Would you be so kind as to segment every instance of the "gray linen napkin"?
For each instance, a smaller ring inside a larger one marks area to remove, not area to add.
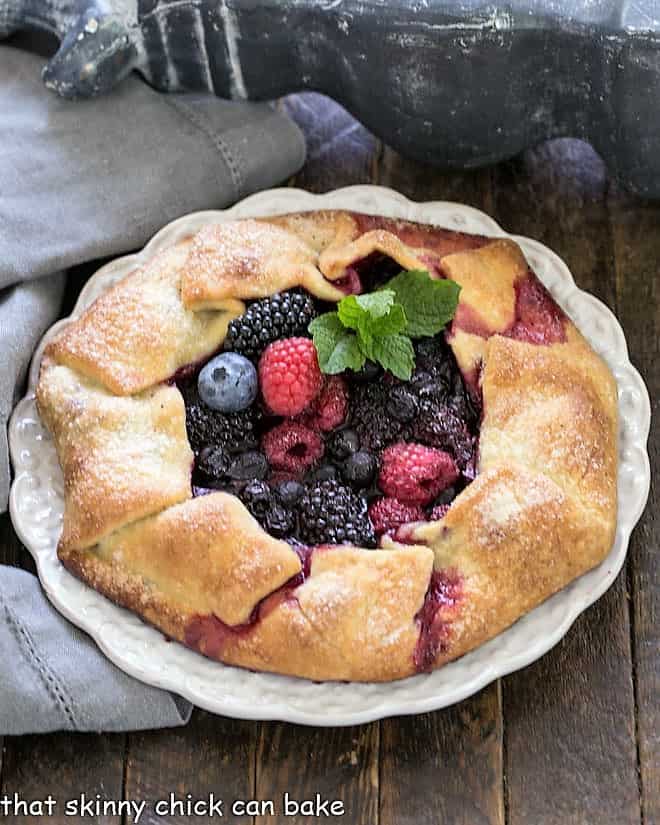
[[[189,720],[191,709],[189,703],[170,693],[139,683],[122,672],[100,653],[89,637],[63,619],[45,598],[35,577],[24,571],[2,566],[0,593],[0,647],[2,662],[0,669],[0,734],[11,735],[68,729],[78,731],[100,730],[109,731],[144,729],[182,724]]]
[[[43,88],[40,76],[42,57],[0,45],[0,344],[0,513],[6,509],[9,481],[6,426],[11,407],[21,390],[26,367],[37,340],[58,315],[67,267],[139,248],[165,223],[192,210],[224,207],[254,191],[276,185],[297,170],[304,160],[304,140],[294,123],[268,105],[226,102],[209,95],[160,95],[133,76],[107,97],[76,103],[65,102]],[[0,735],[53,730],[126,730],[183,724],[190,715],[190,705],[179,698],[133,680],[109,663],[85,635],[70,625],[47,603],[34,576],[0,565]]]

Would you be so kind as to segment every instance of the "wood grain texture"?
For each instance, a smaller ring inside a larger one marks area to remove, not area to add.
[[[379,727],[377,723],[355,727],[327,729],[311,728],[288,724],[264,723],[261,728],[257,765],[256,795],[258,799],[274,800],[278,805],[275,817],[256,817],[255,825],[299,825],[324,819],[302,815],[284,816],[281,802],[285,791],[295,800],[313,800],[318,793],[323,799],[343,801],[345,814],[328,819],[347,825],[375,825],[378,821],[378,767]]]
[[[252,823],[252,816],[231,816],[231,806],[236,799],[246,800],[253,798],[256,737],[256,723],[226,719],[196,709],[188,726],[174,729],[134,733],[129,736],[126,764],[125,799],[146,800],[148,804],[142,823],[176,825],[193,821],[199,825],[221,821],[206,808],[189,817],[187,806],[188,800],[210,802],[212,793],[215,799],[224,799],[224,821],[240,823]],[[156,812],[156,802],[163,801],[168,802],[172,793],[183,805],[172,809],[171,815],[165,807]]]
[[[1,792],[12,797],[16,792],[25,801],[37,800],[44,801],[50,793],[58,802],[53,816],[42,820],[52,825],[70,825],[75,822],[84,822],[90,825],[120,825],[121,816],[104,815],[84,817],[66,816],[65,802],[80,799],[83,793],[87,800],[95,801],[98,794],[101,800],[122,800],[123,769],[126,737],[122,734],[84,734],[58,733],[38,736],[9,737],[5,739],[6,748],[4,754]],[[8,825],[27,825],[36,821],[36,817],[20,815],[2,816],[2,822]]]
[[[512,825],[564,825],[590,823],[617,825],[638,823],[640,815],[635,746],[635,728],[629,619],[624,570],[611,590],[580,618],[564,640],[541,660],[503,681],[508,821]],[[574,141],[555,141],[498,168],[495,178],[495,216],[508,231],[532,236],[551,246],[568,264],[579,287],[592,290],[615,310],[615,292],[611,234],[605,201],[606,181],[604,166],[589,147]]]
[[[626,197],[620,192],[611,192],[610,209],[613,231],[619,317],[626,331],[631,360],[645,377],[652,402],[652,426],[648,445],[651,465],[656,471],[652,478],[650,499],[645,512],[632,537],[629,558],[629,582],[633,608],[633,642],[635,687],[637,704],[638,750],[642,798],[643,821],[648,825],[660,822],[660,565],[657,558],[660,545],[660,492],[656,470],[660,465],[660,367],[660,212],[659,208]]]
[[[382,721],[381,726],[381,788],[380,825],[417,825],[421,823],[436,823],[440,825],[504,825],[504,813],[502,759],[502,721],[499,682],[456,706],[438,712]]]

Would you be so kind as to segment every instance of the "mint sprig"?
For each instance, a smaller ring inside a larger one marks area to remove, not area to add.
[[[453,317],[457,307],[461,286],[455,282],[447,279],[432,279],[427,271],[417,270],[402,271],[383,287],[383,291],[393,292],[395,301],[403,307],[407,320],[406,334],[412,338],[433,336],[439,332]]]
[[[401,273],[375,292],[359,295],[350,295],[340,301],[336,311],[323,314],[310,323],[309,330],[312,334],[320,368],[324,373],[335,374],[348,369],[359,371],[368,357],[402,380],[410,380],[415,362],[412,338],[433,336],[442,330],[455,313],[461,286],[452,281],[432,279],[426,271],[410,270]]]

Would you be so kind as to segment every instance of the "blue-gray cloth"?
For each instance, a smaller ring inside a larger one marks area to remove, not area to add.
[[[20,393],[31,354],[43,331],[58,317],[67,269],[75,265],[139,248],[165,223],[190,211],[224,207],[252,192],[276,185],[295,172],[305,160],[303,135],[287,117],[269,105],[229,102],[207,95],[162,95],[134,76],[106,97],[73,104],[46,91],[39,76],[43,58],[6,45],[0,47],[0,322],[0,513],[6,509],[10,479],[6,435],[7,418]],[[0,565],[0,735],[53,730],[125,730],[181,724],[189,718],[189,706],[182,700],[133,680],[111,665],[85,635],[71,626],[46,601],[34,576]]]
[[[24,571],[3,566],[0,593],[0,650],[2,654],[2,667],[0,671],[0,732],[7,735],[62,730],[88,731],[93,730],[114,731],[151,728],[184,724],[192,711],[188,702],[172,694],[140,683],[123,673],[101,654],[95,644],[86,634],[69,624],[46,600],[35,577]]]

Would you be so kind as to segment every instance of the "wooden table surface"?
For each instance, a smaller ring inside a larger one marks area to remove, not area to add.
[[[477,695],[449,709],[349,728],[316,729],[288,724],[234,721],[196,710],[187,728],[122,735],[57,734],[4,739],[0,792],[38,799],[53,791],[60,799],[100,794],[107,799],[157,800],[174,791],[179,797],[238,799],[280,800],[285,791],[299,799],[320,795],[345,801],[345,814],[330,820],[350,825],[578,825],[660,824],[660,672],[658,615],[660,596],[657,556],[660,542],[659,494],[655,483],[645,514],[632,537],[627,564],[608,593],[578,620],[562,642],[538,662],[485,688]],[[416,200],[446,199],[470,203],[491,215],[507,230],[539,239],[558,252],[569,265],[579,286],[594,293],[615,311],[625,330],[632,360],[646,380],[656,412],[660,393],[660,205],[637,200],[618,190],[593,150],[578,141],[549,142],[511,161],[486,170],[447,174],[406,160],[378,142],[341,109],[311,94],[283,101],[308,136],[308,161],[290,184],[320,192],[351,184],[372,182],[391,187]],[[0,561],[34,569],[5,515],[0,517]],[[222,819],[230,822],[307,823],[321,819],[276,815]],[[221,821],[210,817],[162,817],[149,810],[140,822]],[[650,445],[652,467],[659,466],[660,429],[653,427]],[[121,818],[104,816],[85,822],[117,823]],[[89,268],[73,276],[74,289],[89,273]],[[61,813],[48,822],[73,822]]]

